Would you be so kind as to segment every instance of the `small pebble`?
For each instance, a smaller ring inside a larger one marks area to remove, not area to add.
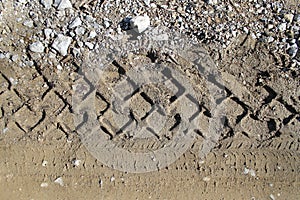
[[[75,30],[76,35],[81,36],[79,35],[84,35],[85,31],[85,28],[83,27],[77,27]]]
[[[89,33],[89,38],[93,38],[97,36],[96,30],[95,32],[94,30]]]
[[[53,1],[54,0],[40,0],[41,4],[47,9],[50,9],[52,5]]]
[[[30,45],[29,48],[32,52],[40,53],[44,52],[45,47],[44,46],[42,42],[38,41],[39,42],[35,42]]]
[[[46,28],[45,30],[44,28],[44,34],[46,39],[49,39],[50,38],[52,33],[53,33],[52,29],[50,29]]]
[[[293,21],[294,15],[292,14],[285,14],[284,17],[286,20],[286,21],[291,22]]]
[[[91,51],[94,47],[94,44],[93,44],[90,42],[85,42],[85,44]]]
[[[7,57],[2,53],[0,53],[0,59],[3,59]]]
[[[278,27],[278,29],[282,32],[286,31],[287,25],[286,23],[281,23]]]
[[[3,135],[4,134],[8,131],[8,128],[6,126],[2,131]]]
[[[81,19],[78,17],[76,17],[70,24],[68,27],[71,29],[75,28],[76,27],[81,25],[82,23]]]
[[[218,2],[218,0],[206,0],[206,4],[207,3],[211,5],[216,5]]]
[[[13,55],[11,58],[12,61],[14,62],[18,61],[19,56],[17,55]]]
[[[59,10],[68,9],[72,8],[72,2],[71,4],[70,0],[61,0],[57,8]]]
[[[48,187],[48,183],[44,182],[43,183],[42,182],[40,186],[43,187]]]
[[[298,47],[297,44],[295,44],[291,45],[288,49],[288,53],[291,57],[295,57],[298,51]]]
[[[61,185],[59,186],[64,186],[64,183],[62,177],[58,177],[54,182],[55,183]]]
[[[44,160],[43,159],[42,166],[45,167],[46,167],[48,163],[48,161]]]
[[[115,177],[113,175],[110,179],[111,182],[115,181]]]
[[[73,166],[79,167],[78,166],[80,165],[81,161],[82,160],[74,159],[72,161]]]
[[[31,28],[34,26],[33,23],[33,21],[31,20],[25,20],[23,23],[24,26]]]
[[[150,25],[150,18],[146,15],[144,16],[137,16],[131,19],[130,22],[130,27],[136,31],[136,32],[141,33],[147,29]]]
[[[64,69],[63,68],[61,65],[57,65],[57,69],[60,70]]]
[[[247,174],[249,174],[254,177],[256,176],[255,170],[251,169],[244,168],[244,172],[242,173]]]
[[[61,34],[59,34],[55,39],[52,45],[53,48],[57,51],[63,56],[66,56],[68,52],[67,53],[70,43],[71,45],[72,39],[73,38],[66,36],[65,36]]]

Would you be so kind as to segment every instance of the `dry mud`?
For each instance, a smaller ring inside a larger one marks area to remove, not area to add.
[[[0,199],[212,199],[299,199],[300,147],[300,89],[299,70],[282,71],[286,64],[281,56],[271,51],[269,46],[254,39],[248,35],[240,35],[228,48],[219,50],[213,45],[205,46],[218,70],[223,83],[212,81],[215,86],[224,89],[224,96],[220,102],[226,106],[226,114],[224,119],[224,127],[214,146],[202,161],[199,157],[199,149],[206,138],[207,130],[205,125],[211,116],[208,101],[209,93],[201,76],[183,59],[175,61],[163,55],[154,55],[156,61],[169,65],[186,76],[198,95],[196,99],[201,108],[196,114],[200,124],[191,147],[173,163],[157,171],[145,173],[129,173],[116,170],[108,167],[91,155],[83,144],[75,126],[72,98],[74,82],[83,77],[78,70],[77,59],[72,57],[61,62],[69,62],[70,70],[58,71],[55,66],[35,60],[33,67],[23,68],[12,62],[5,60],[0,63],[0,99],[1,104],[0,117]],[[154,100],[163,105],[168,117],[166,125],[169,129],[164,131],[162,135],[134,140],[130,134],[119,133],[109,121],[113,118],[110,99],[112,94],[109,88],[113,88],[134,67],[153,63],[153,56],[146,53],[138,55],[134,58],[121,59],[111,64],[96,89],[95,108],[100,125],[109,139],[115,142],[117,146],[133,151],[154,150],[160,148],[174,136],[172,131],[181,122],[174,116],[183,111],[177,111],[176,103],[168,89],[158,84],[146,85],[130,96],[130,110],[136,123],[143,124],[148,118]]]

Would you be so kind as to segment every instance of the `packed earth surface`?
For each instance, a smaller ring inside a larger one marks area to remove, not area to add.
[[[277,1],[255,0],[243,1],[231,0],[67,0],[0,0],[0,199],[20,199],[24,200],[53,199],[249,199],[300,199],[300,49],[300,3],[296,0]],[[112,143],[114,147],[133,154],[127,157],[99,150],[104,140]],[[179,152],[175,152],[161,161],[155,152],[166,149],[172,141]],[[175,45],[177,40],[186,42],[177,45],[194,44],[193,52],[178,48],[168,49],[165,44]],[[155,46],[147,47],[148,41],[167,41]],[[144,156],[136,158],[146,152],[153,153],[150,161]],[[192,140],[181,140],[180,134],[193,136]],[[133,41],[141,41],[137,49],[132,47]],[[153,32],[162,32],[155,39]],[[96,125],[99,131],[94,135]],[[221,106],[224,110],[215,110]],[[152,169],[152,161],[156,164]],[[128,36],[133,38],[124,40]]]

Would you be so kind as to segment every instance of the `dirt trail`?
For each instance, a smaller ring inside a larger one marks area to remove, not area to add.
[[[115,61],[110,67],[103,81],[109,86],[98,85],[95,106],[98,120],[107,137],[121,147],[134,151],[149,149],[154,150],[160,148],[173,137],[173,133],[182,121],[176,114],[185,115],[175,104],[185,93],[173,97],[168,89],[158,85],[148,85],[130,96],[130,110],[132,119],[142,124],[151,117],[151,108],[154,99],[164,105],[168,118],[166,123],[169,129],[162,135],[155,135],[154,139],[129,140],[134,136],[123,134],[116,137],[119,130],[114,130],[114,124],[107,123],[112,119],[113,107],[110,102],[112,93],[110,89],[117,85],[130,70],[140,64],[150,64],[157,60],[178,70],[187,77],[198,94],[199,99],[188,98],[192,102],[197,102],[201,108],[194,117],[199,120],[199,130],[195,130],[196,135],[191,147],[173,163],[157,171],[137,174],[118,171],[106,166],[92,155],[83,143],[74,122],[73,98],[74,92],[74,83],[81,78],[79,59],[74,56],[67,56],[54,63],[46,62],[34,53],[30,52],[25,53],[33,62],[31,67],[22,67],[8,59],[1,60],[0,67],[0,199],[148,199],[295,199],[299,199],[300,175],[300,75],[297,69],[285,70],[288,64],[284,56],[272,50],[272,46],[258,41],[249,35],[240,35],[226,48],[222,49],[217,45],[211,44],[204,47],[208,52],[216,66],[223,82],[210,79],[213,86],[225,90],[219,103],[226,106],[226,114],[223,119],[224,127],[221,134],[204,160],[199,159],[199,151],[207,137],[207,123],[211,117],[211,109],[208,104],[210,95],[203,79],[186,60],[175,60],[165,55],[150,55],[153,51],[138,55],[135,61],[128,59]],[[1,45],[4,49],[22,53],[21,48],[5,42]],[[181,85],[180,80],[174,81],[168,76],[171,87]],[[63,63],[65,70],[58,70],[56,63]],[[146,123],[156,123],[150,120]]]

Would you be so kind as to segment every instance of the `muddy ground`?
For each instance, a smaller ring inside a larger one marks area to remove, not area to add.
[[[226,106],[226,118],[224,118],[224,129],[213,147],[202,161],[199,157],[199,148],[205,138],[207,129],[199,130],[191,147],[172,164],[156,171],[145,173],[130,173],[116,170],[107,166],[89,152],[83,143],[74,123],[74,114],[72,98],[74,83],[82,77],[79,68],[81,62],[73,55],[55,58],[65,69],[59,70],[54,62],[46,62],[44,57],[28,51],[24,52],[18,44],[3,38],[0,50],[23,54],[33,61],[33,66],[21,66],[10,59],[2,59],[0,63],[0,100],[1,104],[0,117],[0,199],[208,199],[298,199],[300,195],[300,160],[300,82],[299,69],[290,68],[289,59],[278,52],[274,52],[272,45],[259,41],[248,34],[240,34],[225,48],[221,48],[216,44],[201,44],[216,65],[221,78],[225,97],[221,100]],[[207,123],[210,117],[208,113],[210,109],[206,104],[206,89],[202,84],[202,78],[185,69],[187,65],[157,55],[156,59],[181,69],[195,87],[205,96],[196,100],[203,108],[199,114],[201,125]],[[106,123],[110,110],[107,106],[110,96],[109,90],[99,84],[96,95],[96,109],[99,121],[113,141],[116,131]],[[104,80],[108,84],[114,84],[135,65],[127,60],[120,59],[112,65]],[[114,140],[120,146],[136,150],[148,148],[161,148],[156,140],[133,141],[124,135]],[[146,97],[135,95],[130,106],[139,124],[149,106]],[[141,89],[151,99],[157,97],[161,103],[167,99],[167,90],[158,95],[152,92],[159,86]],[[153,63],[152,57],[147,54],[137,56],[140,60],[135,64],[146,63]],[[159,142],[170,140],[171,136],[161,134]],[[16,24],[14,28],[23,29]],[[170,110],[171,120],[174,116]],[[166,103],[172,111],[172,106]],[[10,25],[14,24],[12,19]]]

